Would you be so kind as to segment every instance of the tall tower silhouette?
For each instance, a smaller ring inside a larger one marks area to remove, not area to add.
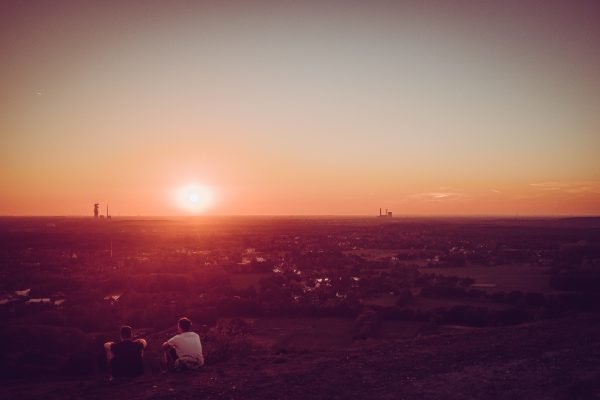
[[[97,219],[99,215],[99,203],[95,203],[94,206],[94,218]]]

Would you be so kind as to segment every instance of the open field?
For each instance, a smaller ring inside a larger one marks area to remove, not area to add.
[[[227,275],[229,280],[230,279],[232,287],[236,289],[242,290],[252,288],[250,287],[259,288],[260,286],[260,281],[273,275],[269,273],[243,273],[237,274],[231,273]]]
[[[475,283],[473,286],[486,291],[504,291],[506,292],[515,291],[545,293],[552,293],[557,291],[550,286],[549,279],[549,268],[542,266],[526,264],[513,264],[509,265],[496,265],[492,266],[470,265],[462,267],[427,267],[422,269],[423,272],[428,272],[448,276],[470,277],[474,279]]]

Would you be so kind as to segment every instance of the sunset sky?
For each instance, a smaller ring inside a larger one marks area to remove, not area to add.
[[[398,215],[600,215],[600,2],[596,1],[288,1],[73,1],[14,1],[0,1],[0,215],[91,215],[93,203],[109,204],[113,215],[259,214],[288,215],[368,215],[387,207]],[[197,209],[185,205],[208,194],[212,198]],[[202,190],[186,195],[182,205],[181,191],[192,186]]]

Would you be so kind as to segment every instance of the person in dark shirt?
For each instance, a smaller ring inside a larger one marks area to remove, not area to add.
[[[107,353],[107,358],[111,373],[111,378],[134,377],[141,375],[143,372],[143,351],[147,346],[147,342],[143,339],[132,340],[132,328],[129,326],[123,326],[120,330],[121,341],[117,343],[111,342],[105,343],[104,347]]]

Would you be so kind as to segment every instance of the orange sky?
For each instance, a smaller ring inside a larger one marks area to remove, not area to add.
[[[93,203],[110,204],[113,215],[185,215],[191,211],[175,198],[179,189],[191,183],[210,187],[215,199],[203,214],[376,214],[381,206],[403,215],[600,215],[600,26],[600,7],[595,1],[499,2],[446,2],[368,2],[250,2],[100,2],[94,5],[63,1],[2,4],[0,10],[0,78],[0,215],[90,215]]]

